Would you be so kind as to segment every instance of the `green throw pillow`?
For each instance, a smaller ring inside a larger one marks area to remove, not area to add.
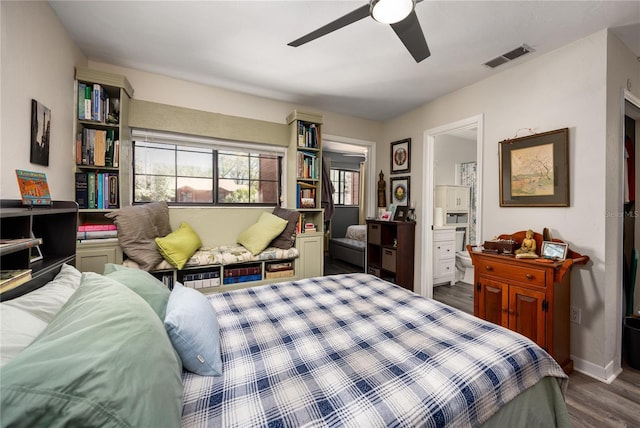
[[[49,427],[80,426],[119,427],[179,427],[181,422],[183,385],[181,379],[181,363],[172,346],[162,323],[147,304],[131,290],[116,281],[94,273],[84,273],[81,285],[48,326],[34,342],[12,360],[0,368],[0,409],[0,426]]]
[[[284,230],[287,225],[288,221],[270,213],[263,212],[256,223],[240,233],[237,242],[242,245],[254,255],[258,254],[264,250],[274,238],[278,236]]]
[[[170,290],[158,279],[149,273],[139,269],[129,268],[118,264],[106,263],[104,273],[106,277],[113,279],[126,286],[140,296],[147,302],[162,321],[164,321]]]
[[[155,239],[159,252],[170,264],[181,270],[193,254],[200,248],[202,244],[200,239],[196,232],[184,221],[177,230],[164,237]]]

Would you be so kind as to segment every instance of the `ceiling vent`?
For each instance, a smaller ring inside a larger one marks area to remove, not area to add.
[[[525,44],[519,47],[501,55],[483,64],[488,67],[493,68],[515,59],[530,52],[534,50]]]

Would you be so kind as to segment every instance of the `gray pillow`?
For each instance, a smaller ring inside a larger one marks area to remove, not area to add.
[[[281,234],[272,240],[269,246],[284,249],[289,249],[294,245],[295,241],[296,226],[299,219],[299,215],[298,211],[275,207],[273,213],[275,215],[288,221],[287,225]]]
[[[113,219],[117,227],[119,243],[124,253],[139,265],[141,269],[148,271],[153,269],[164,259],[158,250],[155,238],[167,236],[171,232],[169,221],[169,212],[167,203],[163,201],[140,205],[125,207],[119,210],[104,215]]]

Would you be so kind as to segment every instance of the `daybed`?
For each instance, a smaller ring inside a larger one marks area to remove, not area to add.
[[[119,243],[125,256],[124,265],[158,273],[161,277],[168,271],[180,271],[186,268],[205,267],[219,272],[225,266],[268,261],[295,261],[301,254],[294,245],[296,224],[299,217],[298,211],[279,208],[255,209],[221,209],[215,210],[174,208],[170,209],[164,201],[126,207],[108,214],[117,226]],[[181,274],[169,272],[174,278],[181,279]]]
[[[366,246],[366,225],[349,225],[344,238],[333,238],[329,240],[329,253],[331,258],[341,260],[360,267],[364,269],[365,264]]]
[[[142,271],[121,267],[104,275],[74,273],[69,266],[63,269],[67,284],[53,286],[70,288],[66,305],[56,293],[34,292],[2,304],[2,352],[21,334],[35,340],[1,367],[1,426],[22,426],[243,427],[266,426],[290,427],[309,426],[414,427],[475,426],[568,426],[568,415],[563,399],[568,377],[551,357],[523,336],[366,274],[336,275],[268,285],[205,296],[192,289],[177,286],[162,303],[165,291]],[[172,331],[183,328],[190,347],[177,342]],[[204,360],[214,375],[195,374]],[[12,326],[27,332],[10,332],[4,316],[17,321]],[[201,348],[199,343],[212,340],[211,344]],[[180,308],[181,318],[172,316]]]

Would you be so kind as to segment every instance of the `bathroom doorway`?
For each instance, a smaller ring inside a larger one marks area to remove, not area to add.
[[[422,221],[428,226],[423,228],[422,247],[423,266],[421,294],[441,301],[469,312],[473,311],[473,276],[470,260],[464,253],[467,244],[476,245],[481,239],[482,124],[483,116],[479,115],[467,119],[425,131],[426,148],[424,155],[425,174],[424,178],[425,202],[422,212]],[[441,260],[438,254],[440,241],[434,241],[434,235],[441,241],[443,233],[451,240],[446,243],[454,248],[456,254],[455,259],[449,257]],[[455,275],[442,276],[442,271],[452,269]],[[447,200],[457,201],[455,208],[447,204]]]

